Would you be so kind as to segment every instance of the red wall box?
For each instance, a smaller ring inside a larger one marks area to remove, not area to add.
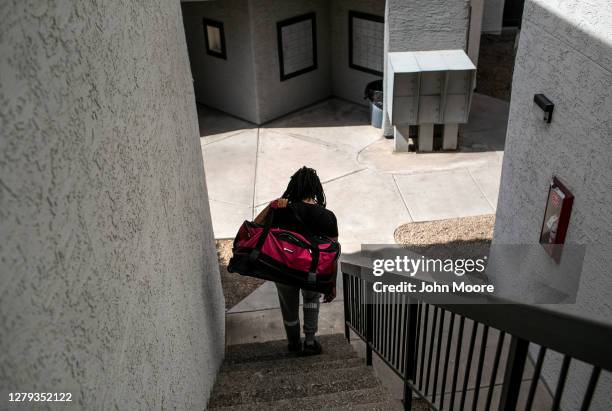
[[[574,196],[567,188],[557,177],[553,176],[553,178],[549,188],[549,192],[540,237],[540,242],[548,253],[557,263],[560,261],[561,249],[560,245],[564,244],[572,208]]]

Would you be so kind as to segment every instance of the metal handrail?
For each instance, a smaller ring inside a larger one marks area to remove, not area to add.
[[[344,291],[345,333],[348,340],[352,329],[366,344],[366,360],[368,365],[372,365],[372,352],[404,380],[404,408],[410,410],[413,393],[426,400],[433,409],[452,409],[456,405],[464,409],[472,363],[476,361],[475,386],[472,403],[475,410],[479,400],[485,401],[485,409],[490,409],[498,370],[501,364],[504,344],[509,343],[501,387],[500,410],[513,410],[517,407],[530,342],[541,347],[524,405],[525,409],[531,409],[546,352],[555,351],[564,355],[551,409],[559,409],[571,359],[576,359],[592,365],[591,377],[583,398],[582,409],[588,410],[602,369],[612,372],[612,325],[539,306],[512,303],[499,297],[458,293],[446,294],[443,301],[438,294],[401,295],[372,293],[372,268],[365,264],[345,261],[341,263]],[[492,366],[492,374],[487,382],[482,378],[487,339],[496,329],[498,341]],[[462,341],[463,333],[471,324],[471,329],[467,357],[467,361],[460,397],[455,394],[459,376],[459,361],[465,355]],[[385,278],[392,281],[408,281],[416,284],[427,281],[385,272]],[[481,384],[488,384],[488,393],[480,397],[479,393]],[[480,335],[480,351],[474,352],[476,336]],[[451,391],[447,396],[447,376],[451,377]],[[453,356],[455,364],[451,374],[448,365]],[[459,331],[453,348],[454,329]],[[449,324],[448,336],[444,336],[445,324]]]

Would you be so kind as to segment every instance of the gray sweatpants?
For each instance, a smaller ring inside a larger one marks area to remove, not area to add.
[[[277,288],[284,325],[288,340],[297,340],[300,336],[299,301],[299,296],[300,288],[279,283],[275,283]],[[303,303],[303,311],[304,323],[303,330],[307,337],[312,337],[317,332],[318,326],[318,319],[321,293],[302,289]]]

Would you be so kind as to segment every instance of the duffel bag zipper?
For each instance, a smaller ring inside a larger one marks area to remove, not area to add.
[[[282,232],[280,233],[275,233],[274,235],[279,239],[285,240],[295,244],[303,247],[309,249],[311,248],[311,245],[286,232]]]

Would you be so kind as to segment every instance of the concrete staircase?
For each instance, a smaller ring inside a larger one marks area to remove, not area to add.
[[[403,410],[401,402],[392,399],[363,359],[359,358],[342,334],[320,336],[320,340],[323,347],[323,355],[307,357],[298,357],[288,352],[285,341],[276,341],[238,345],[227,347],[226,358],[217,379],[209,404],[210,410],[316,410],[325,409],[348,410]]]

